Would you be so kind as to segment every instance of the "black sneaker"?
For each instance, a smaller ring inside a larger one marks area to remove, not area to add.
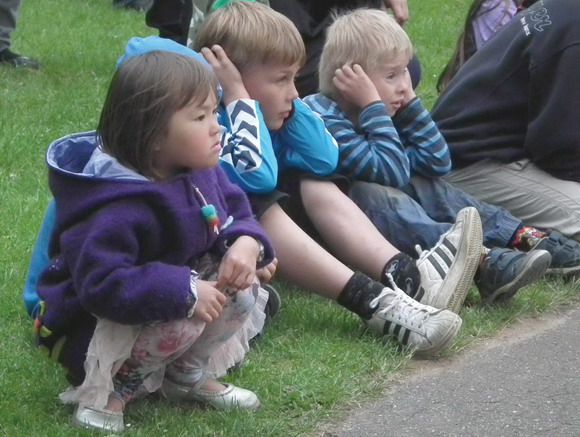
[[[475,282],[479,290],[483,303],[491,304],[497,301],[503,302],[513,297],[520,288],[538,281],[546,271],[552,259],[550,253],[544,250],[537,250],[525,252],[504,248],[492,248],[486,256],[476,278]]]
[[[31,68],[29,69],[39,70],[40,66],[39,62],[35,60],[29,58],[15,53],[9,50],[10,49],[6,49],[0,52],[0,65],[6,65],[14,67]]]
[[[560,233],[556,231],[551,231],[548,236],[543,238],[532,250],[546,250],[552,255],[552,261],[546,273],[554,274],[573,275],[580,273],[580,243],[564,236]]]
[[[264,312],[266,316],[265,323],[269,323],[279,313],[281,306],[281,297],[277,291],[271,284],[265,284],[260,287],[268,292],[269,297],[265,307]]]

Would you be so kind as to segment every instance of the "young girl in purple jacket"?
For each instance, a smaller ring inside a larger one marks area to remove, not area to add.
[[[215,380],[236,362],[240,362],[248,348],[248,339],[257,334],[263,325],[266,294],[255,279],[256,268],[269,264],[273,258],[272,248],[258,223],[254,220],[244,193],[230,182],[217,164],[221,150],[219,140],[220,128],[216,120],[217,81],[208,68],[190,57],[168,52],[154,51],[127,59],[114,75],[96,132],[72,134],[51,144],[47,153],[50,187],[57,204],[56,223],[50,246],[51,262],[41,277],[38,290],[43,303],[35,327],[39,346],[65,367],[72,388],[61,396],[63,401],[78,404],[72,423],[79,426],[119,432],[123,430],[123,408],[141,392],[159,390],[162,396],[205,403],[219,409],[256,409],[261,405],[255,393]]]

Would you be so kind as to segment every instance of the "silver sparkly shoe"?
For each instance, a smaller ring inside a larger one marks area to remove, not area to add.
[[[165,378],[160,391],[161,395],[168,399],[192,401],[207,404],[216,409],[223,410],[237,409],[256,410],[260,408],[261,404],[256,394],[251,391],[237,387],[231,384],[222,383],[226,388],[221,391],[212,391],[202,390],[198,388],[201,384],[197,383],[192,387],[179,384]]]
[[[124,431],[125,427],[124,428],[123,411],[117,411],[103,410],[79,405],[76,410],[73,417],[73,425],[82,428],[93,429],[120,433]]]

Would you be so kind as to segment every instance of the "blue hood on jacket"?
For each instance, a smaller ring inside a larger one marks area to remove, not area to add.
[[[134,37],[129,40],[126,45],[124,54],[117,60],[116,68],[118,68],[128,59],[134,56],[140,55],[155,50],[161,50],[180,54],[191,57],[201,62],[210,69],[212,68],[207,62],[204,57],[197,52],[172,40],[155,36],[149,36],[144,38],[140,37]]]

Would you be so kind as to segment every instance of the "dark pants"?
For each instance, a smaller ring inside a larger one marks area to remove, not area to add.
[[[193,0],[154,0],[152,7],[146,12],[146,24],[151,27],[159,29],[159,37],[171,39],[183,45],[187,45],[187,41],[191,19],[193,14]]]

